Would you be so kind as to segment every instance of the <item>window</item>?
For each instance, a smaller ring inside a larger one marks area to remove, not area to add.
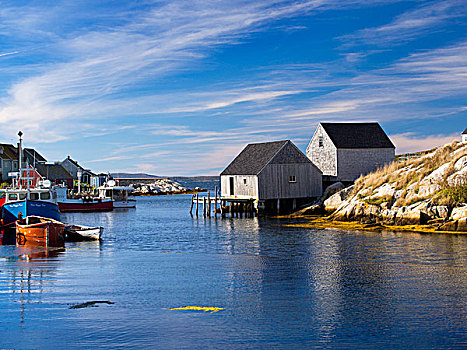
[[[323,147],[324,146],[323,137],[321,136],[319,136],[318,141],[319,147]]]
[[[40,199],[43,200],[47,200],[51,198],[50,193],[48,192],[43,192],[45,193],[40,193]]]
[[[295,183],[296,181],[296,176],[289,176],[289,182],[291,183]]]
[[[37,193],[30,193],[30,199],[33,200],[38,200],[39,198],[39,194]]]
[[[9,194],[8,197],[9,200],[16,200],[18,199],[18,195],[16,194]]]
[[[247,179],[243,179],[243,182],[246,186],[247,182]]]
[[[27,193],[20,193],[19,195],[19,199],[22,200],[26,199],[27,195]]]

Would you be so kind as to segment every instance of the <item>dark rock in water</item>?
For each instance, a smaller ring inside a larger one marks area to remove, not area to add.
[[[69,309],[77,309],[91,307],[97,307],[96,304],[100,304],[98,303],[105,304],[109,304],[109,305],[114,304],[116,303],[109,301],[91,301],[87,302],[79,304],[69,307]]]

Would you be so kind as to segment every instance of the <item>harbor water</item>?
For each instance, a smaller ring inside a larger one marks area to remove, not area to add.
[[[103,242],[66,243],[66,249],[48,253],[11,246],[0,246],[0,348],[15,349],[307,349],[317,348],[406,349],[459,349],[467,347],[467,236],[385,232],[357,232],[286,227],[287,220],[259,218],[191,218],[188,213],[191,195],[174,196],[137,197],[137,208],[103,213],[78,213],[61,215],[64,222],[105,227]],[[179,309],[187,306],[218,308],[202,310]]]

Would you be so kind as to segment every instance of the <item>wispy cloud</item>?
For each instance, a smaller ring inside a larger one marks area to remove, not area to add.
[[[447,0],[443,1],[432,1],[424,4],[414,9],[409,10],[394,18],[392,22],[381,26],[363,29],[351,34],[339,37],[344,43],[344,49],[355,45],[368,44],[377,46],[400,45],[404,43],[418,38],[429,33],[439,30],[442,25],[449,21],[464,17],[467,13],[467,8],[463,0]]]
[[[396,146],[396,152],[400,154],[405,153],[421,151],[427,150],[442,145],[450,143],[454,140],[460,141],[460,134],[442,135],[434,135],[418,136],[413,133],[403,133],[401,134],[395,134],[391,135],[391,139]]]

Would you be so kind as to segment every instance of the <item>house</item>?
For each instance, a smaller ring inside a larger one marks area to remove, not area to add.
[[[72,159],[69,155],[65,160],[60,163],[64,168],[69,172],[74,179],[80,181],[80,186],[84,188],[89,187],[93,187],[93,184],[97,184],[98,180],[96,180],[97,175],[92,172],[91,170],[83,168],[78,162]],[[78,176],[80,177],[78,180]]]
[[[44,164],[48,161],[45,158],[34,149],[30,148],[24,148],[23,151],[23,156],[27,163],[33,166],[33,167],[38,164]]]
[[[247,198],[255,200],[260,211],[284,211],[293,210],[299,205],[309,202],[311,198],[319,197],[322,193],[322,172],[289,140],[272,142],[248,144],[241,152],[225,169],[221,174],[221,197],[238,198]]]
[[[353,182],[359,177],[375,170],[395,160],[395,146],[378,123],[319,123],[317,128],[307,148],[307,157],[323,172],[323,181],[327,184],[337,181],[343,182],[347,184]]]
[[[3,182],[11,180],[9,173],[18,171],[18,155],[17,148],[10,144],[0,144],[0,171],[2,183]]]
[[[467,128],[463,131],[462,136],[462,142],[467,142]]]
[[[50,180],[52,184],[64,184],[68,189],[73,189],[73,177],[61,164],[57,162],[58,163],[42,163],[36,164],[36,169],[39,174],[45,179]]]

